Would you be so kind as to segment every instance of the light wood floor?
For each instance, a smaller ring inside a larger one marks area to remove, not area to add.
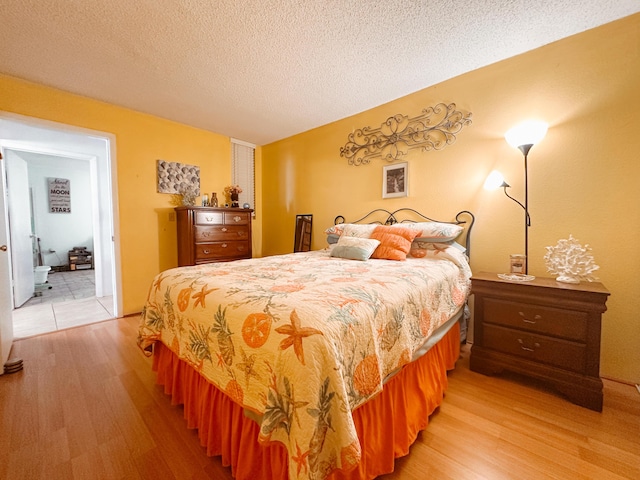
[[[231,479],[230,472],[217,458],[207,458],[194,431],[187,429],[179,406],[171,406],[169,398],[156,385],[149,361],[135,346],[137,317],[130,317],[56,332],[14,342],[13,355],[24,359],[25,369],[20,373],[0,376],[0,479]],[[605,381],[605,411],[598,413],[573,405],[551,391],[518,377],[486,377],[468,370],[468,347],[464,348],[463,357],[450,375],[450,385],[443,405],[432,417],[428,428],[420,434],[409,455],[396,461],[396,473],[384,476],[383,480],[462,479],[589,479],[640,478],[640,396],[634,387]]]

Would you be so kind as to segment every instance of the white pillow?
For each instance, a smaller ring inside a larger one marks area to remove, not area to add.
[[[464,228],[460,225],[450,223],[432,222],[407,222],[393,225],[414,230],[420,230],[421,232],[414,240],[434,243],[435,242],[449,242],[455,240],[462,232]]]
[[[370,238],[375,228],[379,226],[378,224],[345,224],[343,231],[342,236],[364,238]]]
[[[370,258],[373,253],[380,243],[380,241],[375,239],[353,237],[344,235],[342,235],[336,244],[331,248],[331,256],[340,258],[364,261]]]

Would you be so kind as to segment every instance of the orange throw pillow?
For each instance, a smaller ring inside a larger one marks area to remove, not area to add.
[[[407,228],[391,226],[377,226],[369,238],[380,240],[380,244],[370,258],[397,260],[406,260],[407,253],[410,251],[413,240],[421,231]]]

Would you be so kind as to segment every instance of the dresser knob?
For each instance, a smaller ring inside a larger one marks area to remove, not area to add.
[[[523,312],[519,312],[519,315],[522,319],[524,323],[533,324],[538,323],[536,322],[542,319],[542,317],[541,316],[537,314],[534,316],[534,320],[529,320]]]
[[[210,252],[210,250],[206,249],[204,250],[203,251],[204,254],[209,254]]]
[[[205,216],[206,223],[207,222],[213,223],[214,221],[214,217]]]
[[[227,248],[228,245],[226,243],[222,243],[224,244],[221,244],[222,249],[223,248]]]
[[[220,230],[223,232],[227,232],[228,231],[227,228],[224,227]]]
[[[234,216],[236,217],[233,217],[234,222],[236,222],[236,223],[241,221],[242,219],[242,217],[238,216]]]

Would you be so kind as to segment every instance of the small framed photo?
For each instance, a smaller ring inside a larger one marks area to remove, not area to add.
[[[408,163],[404,162],[386,166],[383,167],[383,175],[382,198],[395,198],[408,196]]]

